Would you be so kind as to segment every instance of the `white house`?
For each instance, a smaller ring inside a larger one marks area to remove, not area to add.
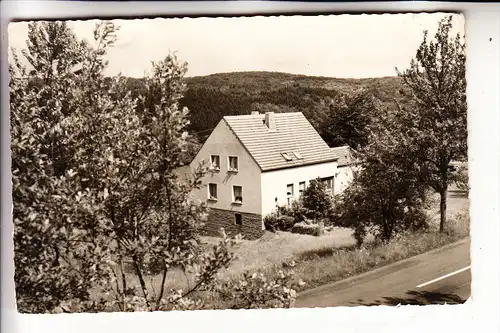
[[[335,183],[334,194],[341,194],[344,190],[353,179],[353,174],[357,167],[354,159],[353,152],[352,148],[348,146],[339,146],[341,147],[330,148],[338,158],[337,173],[335,179]]]
[[[210,170],[203,180],[205,186],[194,193],[199,200],[208,202],[210,212],[206,226],[209,233],[216,232],[223,226],[228,233],[242,233],[248,238],[260,237],[264,230],[263,217],[270,213],[279,205],[285,205],[298,198],[303,190],[307,187],[310,180],[320,177],[324,180],[331,191],[335,192],[335,176],[337,172],[337,158],[336,151],[327,145],[302,113],[272,113],[260,114],[255,112],[250,115],[225,116],[218,124],[190,164],[191,171],[201,163],[210,162]]]

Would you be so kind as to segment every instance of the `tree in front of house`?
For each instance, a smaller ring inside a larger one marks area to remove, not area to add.
[[[398,75],[402,78],[406,89],[404,91],[409,94],[414,102],[415,110],[401,110],[396,120],[401,143],[407,150],[411,152],[410,156],[423,167],[427,176],[426,182],[440,195],[440,231],[444,232],[446,222],[447,194],[448,186],[453,180],[448,167],[450,162],[454,160],[465,160],[467,156],[467,108],[466,104],[465,51],[465,44],[461,35],[453,36],[451,32],[452,28],[452,16],[439,21],[438,29],[433,40],[428,40],[428,33],[424,31],[424,38],[416,53],[416,57],[411,62],[409,68],[402,72],[398,71]]]
[[[426,227],[427,223],[425,212],[426,204],[426,187],[420,167],[409,158],[407,151],[401,148],[396,138],[388,133],[385,124],[389,125],[392,121],[388,118],[382,118],[386,120],[379,124],[370,137],[370,143],[356,154],[361,162],[362,168],[354,173],[353,180],[336,201],[335,210],[335,221],[342,226],[354,229],[354,236],[360,246],[363,242],[368,232],[380,240],[388,241],[396,234],[408,231],[415,231]]]
[[[234,242],[226,237],[209,251],[204,248],[198,235],[207,212],[205,205],[198,205],[190,200],[189,193],[200,185],[205,170],[201,166],[188,181],[178,179],[175,172],[189,148],[190,136],[186,131],[188,124],[188,110],[178,105],[185,88],[182,80],[187,67],[172,54],[152,65],[152,73],[145,80],[146,91],[157,93],[160,97],[147,105],[143,112],[136,112],[137,101],[127,93],[125,83],[120,77],[107,78],[102,74],[106,66],[106,52],[116,41],[117,28],[111,22],[101,22],[95,27],[93,44],[79,41],[64,22],[38,22],[29,24],[28,50],[23,53],[34,69],[28,72],[14,51],[14,62],[10,67],[11,150],[12,154],[14,242],[15,246],[15,277],[18,311],[23,312],[58,312],[143,311],[210,308],[206,295],[223,295],[217,274],[234,259],[229,247]],[[294,298],[293,281],[287,272],[270,287],[251,275],[226,285],[234,289],[233,306],[248,306],[249,294],[258,295],[251,307],[292,306]],[[181,271],[189,277],[189,283],[180,286],[170,277]],[[152,267],[161,273],[154,278],[150,273]],[[139,95],[143,105],[148,96]],[[81,70],[75,73],[76,64]]]
[[[316,223],[322,221],[328,221],[332,216],[334,207],[333,204],[333,198],[327,189],[327,187],[323,180],[319,178],[311,180],[301,195],[296,209],[298,214],[302,215],[305,219],[309,219]]]

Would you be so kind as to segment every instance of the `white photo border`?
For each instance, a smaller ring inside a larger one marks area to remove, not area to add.
[[[2,34],[1,81],[1,190],[1,274],[1,332],[134,332],[146,330],[184,332],[306,332],[312,330],[319,332],[345,331],[356,332],[379,330],[386,332],[434,332],[499,331],[500,267],[499,249],[500,195],[500,96],[500,4],[409,2],[314,3],[233,1],[229,2],[121,2],[6,1],[1,3]],[[11,164],[8,102],[7,25],[12,20],[118,18],[189,16],[214,16],[367,13],[424,12],[459,12],[464,14],[466,24],[468,100],[469,149],[472,278],[472,298],[464,305],[380,307],[340,307],[324,309],[231,310],[182,312],[33,315],[21,315],[16,312],[15,303],[12,227]]]

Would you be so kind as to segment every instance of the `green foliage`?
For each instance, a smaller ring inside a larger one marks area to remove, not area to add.
[[[292,228],[295,223],[295,220],[293,216],[286,215],[284,214],[280,214],[276,212],[272,212],[264,217],[264,223],[265,229],[272,232],[279,231],[288,231]]]
[[[234,241],[224,236],[221,242],[208,251],[203,247],[198,236],[207,212],[206,204],[197,205],[189,199],[191,191],[201,186],[201,178],[207,170],[201,165],[188,180],[178,179],[175,170],[182,165],[194,142],[187,132],[189,113],[179,102],[185,91],[184,77],[187,67],[173,55],[152,64],[152,75],[143,79],[144,90],[133,98],[126,85],[127,81],[120,77],[106,78],[102,73],[108,63],[103,59],[116,40],[117,27],[108,22],[99,22],[94,31],[94,48],[84,41],[77,41],[72,31],[63,23],[39,22],[29,24],[28,50],[23,52],[34,69],[28,73],[16,56],[10,67],[10,99],[12,138],[13,209],[15,252],[15,278],[19,312],[54,312],[143,311],[206,308],[202,292],[218,286],[217,274],[235,258],[230,249]],[[186,291],[169,288],[166,277],[170,269],[180,269],[192,277],[194,283]],[[161,273],[161,285],[156,290],[147,278],[152,267]],[[279,296],[274,292],[262,292],[259,301],[269,301]],[[124,269],[125,262],[131,262],[133,273]],[[138,278],[138,285],[131,284],[130,273]]]
[[[357,144],[363,145],[366,120],[370,120],[371,113],[363,113],[370,110],[370,104],[375,99],[386,106],[396,107],[396,102],[405,105],[410,105],[407,96],[394,95],[402,86],[402,80],[397,77],[366,79],[341,79],[268,72],[243,72],[241,73],[223,73],[185,79],[188,89],[179,103],[191,110],[189,130],[197,137],[198,141],[203,142],[224,115],[248,114],[252,111],[269,112],[302,112],[327,142],[332,146],[348,144],[354,148]],[[134,98],[143,93],[145,89],[142,79],[127,78],[127,86]],[[139,103],[137,110],[142,110],[143,106]],[[361,96],[367,96],[366,102]],[[350,112],[354,113],[351,117]]]
[[[74,65],[81,63],[88,67],[92,64],[100,66],[95,50],[90,49],[84,42],[78,43],[74,35],[65,23],[29,24],[28,50],[23,52],[33,69],[29,71],[21,65],[16,53],[13,64],[9,66],[10,80],[11,137],[15,258],[15,279],[19,311],[36,312],[51,311],[62,303],[77,299],[90,302],[88,291],[94,283],[100,283],[111,277],[109,269],[96,274],[103,267],[99,264],[106,261],[105,249],[110,245],[102,243],[102,237],[89,233],[97,222],[93,224],[86,218],[95,207],[85,198],[91,190],[84,186],[76,186],[77,180],[76,164],[72,157],[86,150],[80,145],[87,135],[82,129],[85,120],[78,117],[77,110],[84,108],[90,98],[87,83],[83,78],[74,74],[71,70]],[[97,39],[102,41],[109,34],[103,25],[96,29]],[[70,253],[66,253],[69,246],[76,248]],[[82,303],[82,310],[90,303]],[[82,91],[76,91],[78,86],[83,87]],[[78,262],[78,270],[72,265]],[[84,169],[88,164],[79,165]]]
[[[332,224],[334,211],[333,198],[326,186],[321,179],[315,179],[310,181],[309,185],[300,196],[299,200],[295,200],[289,206],[278,206],[276,211],[271,213],[264,217],[264,224],[267,231],[292,231],[295,224],[304,222],[306,224],[311,225],[311,221],[315,223]],[[299,233],[304,229],[299,226],[295,229]],[[310,229],[315,227],[307,227],[306,234],[310,234]],[[315,230],[311,233],[317,233]],[[320,229],[319,233],[323,232]]]
[[[400,145],[398,138],[389,131],[394,123],[394,113],[388,113],[372,126],[368,145],[356,153],[356,158],[361,161],[362,168],[354,173],[354,178],[350,184],[339,197],[335,209],[335,218],[342,226],[354,228],[354,237],[360,245],[368,232],[374,235],[378,239],[388,241],[396,234],[410,230],[415,231],[426,227],[426,217],[424,213],[426,194],[425,173],[419,164],[414,162],[410,152]]]
[[[448,185],[454,180],[449,174],[448,166],[451,161],[465,159],[467,155],[467,115],[465,65],[466,58],[463,37],[457,34],[454,38],[451,34],[452,24],[452,16],[440,21],[438,29],[433,40],[429,40],[426,30],[421,44],[416,53],[416,57],[412,60],[408,69],[397,74],[403,79],[405,88],[404,92],[414,101],[414,110],[399,113],[396,122],[399,127],[401,145],[410,152],[412,157],[425,168],[427,176],[427,182],[441,197],[440,213],[441,217],[440,230],[443,231],[446,220],[446,198]]]
[[[340,95],[331,101],[325,115],[321,116],[319,121],[316,126],[320,134],[330,147],[335,147],[347,145],[355,149],[363,147],[368,143],[369,133],[369,127],[373,119],[379,118],[374,111],[378,110],[375,99],[368,91],[361,91],[351,95],[345,94]]]
[[[324,232],[324,228],[319,224],[312,224],[304,222],[301,222],[294,224],[290,231],[293,233],[309,235],[316,236],[321,236]]]
[[[427,32],[416,56],[406,71],[399,73],[407,89],[402,91],[412,101],[411,108],[401,107],[396,110],[382,105],[377,120],[369,125],[368,144],[361,150],[359,156],[363,167],[343,194],[336,208],[336,214],[340,222],[345,226],[353,227],[358,244],[362,243],[367,232],[374,234],[376,238],[387,241],[396,234],[425,228],[427,223],[424,211],[426,190],[429,185],[441,195],[441,221],[440,230],[444,230],[446,211],[446,193],[448,185],[453,179],[449,174],[448,164],[454,159],[463,159],[466,155],[466,140],[465,59],[464,48],[459,35],[454,39],[450,38],[451,18],[441,21],[434,41],[427,41]]]
[[[244,273],[242,277],[236,281],[229,281],[217,287],[219,294],[224,303],[224,308],[235,309],[277,308],[288,308],[293,307],[296,296],[296,290],[299,286],[303,285],[303,281],[296,281],[293,275],[288,271],[279,270],[271,279],[262,273],[257,272],[253,273]]]
[[[453,178],[456,185],[459,190],[464,191],[468,195],[470,187],[469,185],[468,170],[467,166],[464,163],[462,166],[461,164],[453,174]]]
[[[195,110],[190,119],[190,130],[198,134],[200,138],[206,138],[225,115],[229,115],[250,114],[252,100],[246,94],[233,94],[208,87],[204,88],[189,89],[181,100],[180,103],[191,110]]]
[[[327,220],[333,216],[334,208],[332,194],[328,193],[329,192],[322,180],[318,178],[310,181],[308,185],[300,197],[299,204],[303,209],[303,216],[315,222],[326,219]]]

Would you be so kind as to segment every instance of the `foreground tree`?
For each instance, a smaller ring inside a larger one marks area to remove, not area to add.
[[[467,116],[465,66],[465,45],[461,35],[451,36],[452,18],[451,16],[440,21],[434,40],[428,40],[428,34],[425,30],[423,40],[417,52],[408,69],[397,74],[403,79],[406,90],[415,102],[415,110],[399,112],[397,121],[401,137],[401,144],[408,150],[418,163],[425,168],[427,176],[426,182],[440,195],[440,232],[444,231],[446,221],[447,195],[448,185],[454,181],[448,167],[451,160],[465,160],[467,156]]]
[[[70,242],[70,238],[66,236],[65,223],[72,223],[73,214],[66,215],[64,207],[59,198],[70,193],[73,199],[76,193],[66,187],[65,177],[71,169],[72,155],[78,147],[74,143],[72,130],[77,125],[70,122],[73,113],[78,107],[74,88],[78,78],[71,70],[73,66],[84,60],[87,44],[77,42],[75,36],[65,23],[55,22],[43,25],[29,24],[28,49],[22,52],[33,69],[28,71],[21,63],[15,51],[13,64],[9,65],[10,81],[11,136],[13,198],[14,243],[15,247],[15,279],[19,311],[36,312],[50,311],[69,299],[86,299],[86,291],[90,289],[96,278],[92,273],[93,258],[80,262],[80,269],[76,271],[66,263],[62,253],[65,246],[63,239]]]
[[[116,42],[116,26],[106,21],[95,26],[93,45],[78,41],[64,23],[30,23],[29,45],[37,45],[24,53],[35,69],[27,71],[16,57],[10,69],[11,78],[10,93],[12,132],[13,185],[15,241],[15,279],[19,311],[24,312],[129,311],[210,308],[206,295],[222,295],[220,284],[216,279],[218,272],[229,264],[234,257],[229,248],[233,241],[224,237],[220,243],[207,252],[198,236],[207,212],[206,204],[193,202],[189,196],[192,190],[199,187],[205,170],[202,165],[187,181],[178,179],[175,170],[183,161],[192,141],[186,130],[188,123],[188,110],[178,106],[185,88],[182,80],[187,66],[172,55],[152,65],[152,74],[145,79],[146,94],[139,96],[142,105],[147,105],[141,113],[136,110],[137,102],[126,92],[125,79],[104,77],[106,50]],[[281,306],[293,305],[294,293],[289,274],[284,274],[277,286],[285,287],[261,292],[253,307],[268,306],[273,299]],[[244,276],[241,282],[228,283],[228,287],[239,288],[234,304],[248,304],[240,300],[263,286],[255,283],[243,288],[237,287],[249,278]],[[171,278],[180,271],[188,277],[188,283],[181,284]],[[149,93],[161,98],[152,99]]]

